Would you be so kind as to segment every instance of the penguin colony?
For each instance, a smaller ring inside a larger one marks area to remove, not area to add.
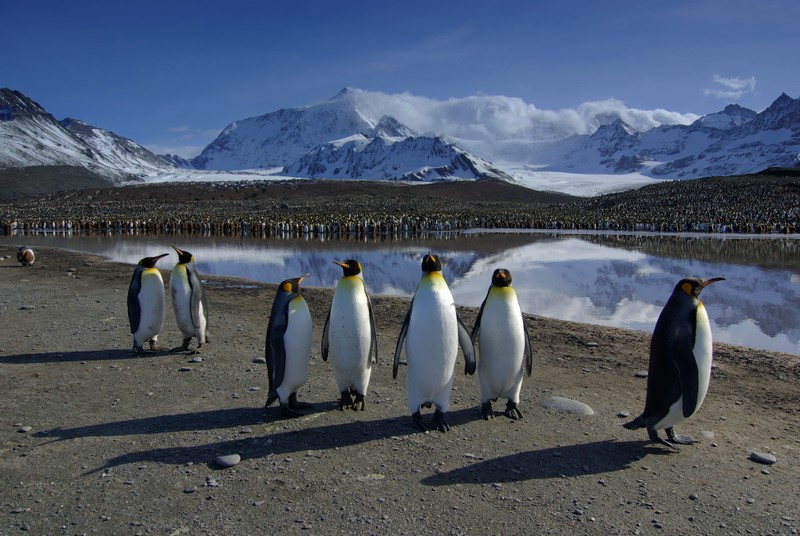
[[[446,433],[450,426],[446,423],[459,348],[465,359],[465,375],[478,374],[482,419],[494,418],[492,402],[506,398],[505,416],[515,420],[523,417],[518,406],[523,377],[532,375],[533,359],[530,339],[508,269],[496,268],[470,333],[457,313],[452,294],[443,276],[441,259],[429,253],[421,260],[422,275],[405,316],[396,345],[393,362],[393,378],[397,378],[400,365],[407,365],[407,402],[413,425],[421,431],[435,429]],[[697,413],[708,391],[712,361],[712,340],[709,319],[699,295],[705,287],[724,278],[686,278],[678,282],[659,317],[652,335],[645,406],[641,414],[623,426],[628,429],[646,428],[650,440],[677,450],[676,444],[691,444],[696,440],[676,433],[673,427]],[[340,396],[338,408],[364,411],[372,365],[378,361],[377,340],[374,311],[363,280],[361,264],[356,260],[334,261],[344,272],[336,286],[322,335],[321,354],[325,362],[330,358]],[[273,301],[266,334],[265,349],[269,388],[265,409],[278,400],[283,417],[297,417],[312,405],[299,401],[296,394],[308,379],[313,333],[312,317],[299,288],[307,274],[280,282]],[[164,316],[164,287],[156,262],[167,254],[142,258],[134,270],[128,293],[128,308],[134,351],[141,353],[146,342],[155,351]],[[187,351],[192,337],[197,338],[196,353],[208,339],[208,304],[191,254],[172,245],[180,259],[171,272],[170,288],[176,321],[184,337],[183,344],[171,351]],[[435,408],[429,423],[423,419],[422,409]],[[667,440],[660,438],[658,430],[666,430]],[[406,361],[401,359],[405,347]]]

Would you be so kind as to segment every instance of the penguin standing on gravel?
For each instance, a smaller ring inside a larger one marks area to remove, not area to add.
[[[207,338],[208,314],[208,306],[204,289],[195,266],[194,257],[190,252],[178,248],[172,245],[178,256],[178,261],[171,272],[170,283],[170,290],[172,302],[177,324],[184,337],[182,345],[170,351],[187,351],[192,337],[197,337],[197,347],[193,353],[200,353],[201,349]]]
[[[19,246],[17,253],[17,260],[24,266],[29,266],[33,264],[35,260],[35,255],[33,250],[27,246]]]
[[[363,280],[361,263],[354,259],[349,259],[343,262],[333,261],[343,269],[343,275],[338,281],[324,328],[321,347],[322,359],[326,362],[330,353],[336,381],[340,393],[339,410],[349,407],[356,411],[365,409],[365,396],[369,383],[373,361],[377,362],[377,338],[374,315],[370,299]]]
[[[407,384],[408,407],[412,414],[413,424],[422,431],[429,431],[429,426],[422,420],[421,408],[436,407],[431,426],[443,432],[450,430],[444,417],[449,407],[458,350],[460,346],[466,361],[465,373],[474,374],[476,367],[474,350],[469,333],[457,313],[453,297],[441,272],[442,264],[438,256],[427,254],[421,263],[423,273],[402,326],[395,351],[393,367],[393,379],[397,376],[403,344],[405,340],[408,367]]]
[[[163,328],[165,304],[164,284],[160,271],[155,267],[158,260],[168,255],[167,253],[158,256],[141,258],[134,271],[129,287],[127,298],[128,314],[133,341],[133,348],[135,352],[142,354],[144,343],[148,342],[151,350],[157,350],[157,338]]]
[[[507,399],[505,415],[515,420],[523,417],[518,407],[519,399],[524,374],[530,376],[532,372],[532,352],[529,338],[515,290],[511,287],[512,279],[510,271],[500,268],[493,272],[491,285],[485,298],[480,307],[471,335],[473,345],[479,338],[478,351],[479,356],[477,368],[480,389],[481,411],[484,421],[493,418],[492,401],[496,401],[499,396]]]
[[[265,408],[271,405],[275,400],[279,401],[283,415],[289,417],[297,417],[303,414],[296,410],[310,408],[310,404],[299,402],[297,398],[297,390],[308,380],[312,335],[312,319],[306,302],[299,292],[299,285],[308,274],[300,277],[284,280],[278,287],[272,307],[266,335],[265,357],[267,364],[269,380],[269,392]]]
[[[700,407],[708,390],[712,361],[712,337],[709,320],[703,304],[699,299],[700,292],[709,285],[724,278],[718,277],[713,279],[687,278],[678,282],[658,319],[651,339],[650,356],[645,407],[643,413],[623,426],[628,429],[646,428],[651,440],[674,448],[673,444],[690,444],[695,442],[694,438],[677,435],[673,427],[692,416]],[[667,440],[660,439],[657,430],[666,430]]]

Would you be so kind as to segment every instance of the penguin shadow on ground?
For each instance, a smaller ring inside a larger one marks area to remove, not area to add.
[[[99,350],[64,352],[52,352],[21,354],[4,356],[0,356],[0,364],[29,364],[63,362],[74,362],[133,359],[157,357],[171,355],[177,355],[167,350],[163,350],[149,351],[145,353],[139,354],[130,349],[108,349],[106,350]]]
[[[284,421],[268,421],[262,407],[219,410],[128,420],[68,429],[54,429],[37,433],[36,437],[47,438],[56,441],[88,437],[121,436],[143,434],[159,434],[235,428],[248,428],[259,425],[267,425],[266,433],[262,434],[255,430],[245,438],[190,446],[180,445],[130,452],[114,458],[90,473],[126,464],[143,462],[182,465],[189,463],[206,465],[211,468],[217,468],[213,462],[218,455],[236,453],[244,460],[265,458],[272,455],[292,454],[352,447],[384,439],[422,433],[413,426],[410,415],[370,420],[361,420],[290,430],[275,431]],[[450,427],[480,418],[478,408],[467,408],[448,413]],[[303,422],[317,418],[313,411],[296,420]],[[334,404],[314,403],[314,408],[334,408]],[[440,434],[438,430],[429,434]],[[330,410],[322,409],[319,413]]]
[[[628,469],[631,463],[640,460],[647,454],[669,454],[666,450],[645,448],[649,441],[624,441],[604,440],[589,443],[547,448],[539,450],[527,451],[476,462],[466,466],[426,477],[422,482],[430,486],[440,486],[467,483],[489,484],[494,483],[508,483],[539,479],[565,478],[607,473]]]
[[[90,437],[109,437],[131,435],[160,434],[178,432],[212,430],[231,427],[247,427],[264,423],[264,408],[233,408],[172,415],[166,415],[118,421],[72,428],[56,428],[49,430],[37,432],[34,437],[49,438],[56,441]]]

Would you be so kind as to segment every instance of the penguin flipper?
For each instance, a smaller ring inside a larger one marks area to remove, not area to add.
[[[327,362],[328,358],[329,350],[329,325],[330,321],[331,309],[329,309],[326,319],[324,327],[323,332],[321,343],[321,356],[324,362]]]
[[[375,318],[371,300],[368,293],[367,294],[365,288],[365,292],[367,299],[368,308],[369,314],[371,335],[370,352],[373,356],[374,363],[377,363],[378,359],[378,351],[377,332]]]
[[[456,314],[458,329],[458,342],[464,355],[465,361],[465,374],[471,375],[475,373],[476,369],[476,361],[474,345],[469,332],[459,315]]]
[[[480,308],[475,321],[470,337],[474,345],[477,338],[480,327],[482,316],[486,302],[488,298],[488,291],[486,297],[481,304]],[[491,292],[491,286],[490,289]]]
[[[140,321],[141,311],[138,296],[141,289],[141,274],[142,270],[137,266],[130,283],[127,298],[127,302],[128,316],[132,334],[138,330]]]
[[[530,343],[530,337],[527,326],[525,322],[524,315],[522,319],[524,341],[525,345],[524,349],[525,361],[525,371],[527,376],[531,376],[532,374],[533,359],[532,350],[532,346]]]
[[[683,415],[686,419],[693,414],[697,407],[697,402],[699,394],[698,369],[692,348],[688,347],[675,350],[674,355],[674,363],[678,370],[681,391],[683,403]]]
[[[400,363],[400,358],[402,351],[403,344],[406,338],[413,306],[413,298],[402,325],[398,339],[394,356],[393,365],[393,379],[396,379],[398,370]]]
[[[194,326],[197,327],[201,324],[199,316],[197,314],[200,310],[199,306],[202,304],[203,315],[207,324],[208,318],[208,305],[204,290],[198,274],[194,266],[188,266],[188,280],[191,290],[191,301],[192,321]]]
[[[265,349],[265,358],[267,362],[269,381],[269,396],[271,398],[283,381],[285,370],[286,359],[284,337],[288,323],[288,311],[284,308],[276,312],[273,308],[273,313],[270,318],[267,339]]]

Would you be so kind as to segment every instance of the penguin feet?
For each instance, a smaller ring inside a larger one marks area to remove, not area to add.
[[[506,408],[505,415],[513,420],[518,420],[524,418],[521,412],[518,408],[516,403],[509,400],[507,403]]]
[[[676,434],[673,427],[670,427],[665,429],[668,437],[667,441],[673,444],[677,444],[688,445],[697,443],[698,441],[692,437],[688,436],[683,436]]]
[[[429,431],[429,426],[423,421],[420,410],[412,414],[412,421],[414,424],[420,431],[425,432]]]
[[[432,425],[436,427],[440,432],[446,432],[450,429],[444,418],[445,413],[437,409],[434,414],[433,420],[432,421]]]
[[[481,413],[483,420],[493,419],[493,412],[491,400],[486,402],[482,403],[481,408]]]
[[[297,401],[297,393],[291,393],[288,398],[287,404],[290,408],[294,410],[301,409],[308,409],[313,407],[311,404],[303,402]]]
[[[340,400],[337,408],[341,411],[345,408],[353,408],[353,400],[349,389],[344,389],[346,390],[341,391],[341,395]]]
[[[675,451],[679,451],[679,449],[674,445],[668,442],[659,436],[656,430],[648,428],[647,430],[649,438],[654,442],[665,446]]]
[[[356,392],[355,400],[351,408],[355,411],[365,411],[365,395]]]
[[[152,340],[148,341],[150,351],[159,351],[160,349],[157,344],[157,341],[154,339],[150,339]]]
[[[184,338],[181,346],[175,347],[171,349],[170,350],[171,353],[177,352],[186,351],[188,350],[191,339],[191,337],[187,338]]]
[[[288,404],[280,404],[281,409],[281,413],[283,417],[290,418],[295,418],[300,417],[304,415],[303,413],[294,409]]]

